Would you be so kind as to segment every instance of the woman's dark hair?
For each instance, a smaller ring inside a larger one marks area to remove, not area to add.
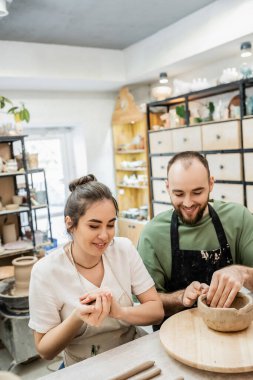
[[[117,201],[113,196],[109,188],[105,185],[97,181],[96,177],[91,174],[77,179],[72,181],[69,185],[69,189],[71,193],[67,199],[64,211],[64,217],[69,216],[72,222],[71,228],[68,228],[68,233],[74,227],[76,227],[81,216],[85,214],[87,210],[93,203],[106,199],[113,201],[117,216],[119,210]]]
[[[169,171],[171,167],[175,162],[179,161],[183,161],[186,163],[191,164],[191,163],[193,159],[197,159],[206,169],[207,170],[208,178],[210,178],[210,172],[209,165],[207,160],[203,155],[196,151],[183,151],[185,152],[181,152],[173,156],[168,163],[167,170],[167,176],[169,173]]]

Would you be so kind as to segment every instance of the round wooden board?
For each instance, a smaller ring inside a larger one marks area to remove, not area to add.
[[[4,266],[0,267],[0,280],[6,279],[14,276],[14,266]]]
[[[160,339],[162,344],[168,353],[174,358],[183,363],[196,368],[215,372],[228,373],[240,373],[253,371],[253,322],[247,330],[239,332],[227,333],[218,332],[208,328],[203,321],[197,308],[183,311],[174,315],[166,320],[162,325],[160,331]]]

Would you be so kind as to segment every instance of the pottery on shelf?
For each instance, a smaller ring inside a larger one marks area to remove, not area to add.
[[[17,239],[17,235],[16,228],[14,223],[10,223],[12,224],[4,224],[2,228],[3,239],[3,243],[6,244],[11,242],[15,242]]]
[[[13,210],[17,210],[19,208],[19,204],[15,203],[11,203],[13,204],[8,204],[5,206],[6,210],[12,211]]]
[[[15,285],[12,291],[12,295],[15,296],[27,296],[29,291],[29,286],[31,271],[33,266],[38,260],[36,257],[32,256],[23,256],[15,259],[12,262],[14,269]]]
[[[228,308],[211,307],[206,304],[206,295],[199,296],[198,301],[198,309],[204,321],[208,327],[214,330],[224,332],[229,332],[240,331],[246,329],[251,324],[253,317],[253,304],[251,296],[243,293],[239,292],[236,296],[231,306]]]

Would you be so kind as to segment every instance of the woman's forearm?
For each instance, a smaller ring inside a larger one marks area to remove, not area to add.
[[[79,318],[75,309],[71,315],[67,318],[60,324],[54,328],[50,330],[45,334],[35,333],[35,342],[37,350],[42,358],[49,360],[53,359],[56,355],[60,353],[71,341],[75,336],[82,325],[83,321]]]
[[[163,319],[164,315],[162,304],[159,300],[151,300],[136,306],[126,307],[121,307],[116,315],[113,317],[133,325],[145,325],[156,324],[160,323]]]

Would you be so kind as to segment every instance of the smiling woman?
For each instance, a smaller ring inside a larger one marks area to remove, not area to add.
[[[29,326],[34,330],[35,344],[40,355],[49,360],[64,349],[64,364],[67,366],[94,355],[135,339],[144,333],[134,325],[148,325],[162,320],[164,314],[162,304],[154,287],[154,283],[147,271],[136,249],[128,239],[114,237],[118,206],[109,188],[95,179],[94,175],[87,175],[71,182],[69,186],[71,193],[68,197],[64,211],[66,229],[72,239],[64,247],[57,250],[39,261],[32,272],[30,286],[30,319]],[[135,307],[132,300],[132,293],[136,296],[141,303]]]

